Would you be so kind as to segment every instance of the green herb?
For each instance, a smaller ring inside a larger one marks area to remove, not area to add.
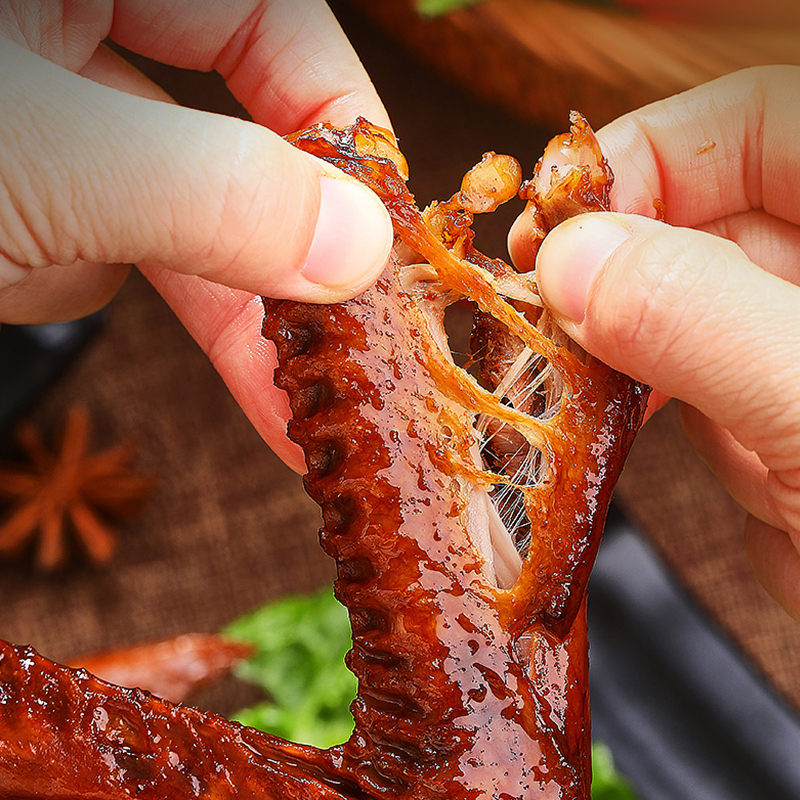
[[[357,681],[345,665],[344,658],[352,643],[347,611],[335,599],[330,586],[317,593],[288,597],[266,605],[229,625],[225,632],[233,638],[251,643],[256,653],[237,668],[237,676],[261,687],[268,696],[267,700],[233,715],[238,721],[289,740],[325,748],[347,741],[354,725],[348,708],[356,695]],[[615,769],[610,750],[602,744],[594,744],[592,750],[593,767],[592,800],[637,800],[629,784]]]
[[[237,676],[260,686],[268,696],[267,700],[236,714],[234,718],[243,723],[293,741],[325,748],[347,740],[354,725],[348,708],[356,694],[357,680],[344,664],[344,656],[352,645],[347,611],[336,601],[330,588],[312,595],[288,597],[265,606],[231,624],[225,631],[231,637],[254,644],[255,654],[238,668]]]
[[[592,779],[591,790],[592,800],[636,800],[636,796],[628,781],[616,770],[611,751],[607,746],[601,743],[592,743]]]
[[[443,15],[462,7],[465,7],[476,4],[483,0],[416,0],[416,6],[417,12],[422,16],[426,16],[430,17]]]
[[[415,6],[418,14],[424,17],[432,17],[444,15],[456,10],[483,2],[483,0],[416,0]],[[617,6],[617,0],[583,0],[585,4],[605,7]]]

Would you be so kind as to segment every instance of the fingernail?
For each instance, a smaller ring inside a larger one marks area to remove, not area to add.
[[[546,304],[559,315],[575,322],[583,321],[592,286],[597,275],[613,252],[631,235],[631,229],[618,217],[611,214],[585,214],[564,222],[546,236],[538,252],[536,261],[537,279],[540,291]]]
[[[320,210],[311,246],[301,272],[307,280],[332,288],[357,286],[384,267],[391,250],[393,235],[392,223],[387,211],[376,195],[366,188],[347,180],[323,176],[320,180]]]

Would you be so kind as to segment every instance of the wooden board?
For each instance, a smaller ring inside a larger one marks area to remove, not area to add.
[[[412,0],[350,0],[351,4],[457,82],[528,120],[562,127],[570,109],[579,108],[595,127],[635,108],[744,67],[774,63],[800,64],[800,24],[737,22],[680,23],[653,20],[626,10],[559,0],[489,0],[436,19],[423,19],[415,12]]]

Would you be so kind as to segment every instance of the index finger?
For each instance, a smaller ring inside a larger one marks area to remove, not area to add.
[[[192,0],[116,0],[110,36],[118,44],[149,58],[183,68],[205,71],[216,70],[225,78],[228,87],[256,121],[281,134],[324,120],[343,126],[361,114],[376,124],[389,127],[388,115],[358,58],[329,8],[322,0],[228,0],[225,4]]]
[[[664,202],[668,222],[683,226],[696,226],[740,212],[762,208],[772,215],[800,225],[800,197],[792,190],[800,173],[800,103],[796,97],[800,81],[800,68],[787,66],[754,68],[737,72],[627,114],[599,131],[598,139],[616,177],[610,200],[615,210],[653,216],[653,201],[658,198]]]

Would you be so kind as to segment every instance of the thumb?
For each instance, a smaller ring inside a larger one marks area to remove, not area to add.
[[[375,194],[334,168],[294,148],[272,132],[252,123],[122,93],[69,72],[10,42],[0,38],[0,99],[5,112],[0,134],[0,238],[0,288],[24,278],[32,268],[86,262],[145,263],[196,275],[250,292],[313,301],[339,301],[367,287],[383,267],[391,247],[392,229],[388,214]]]
[[[545,238],[537,257],[537,275],[542,296],[567,332],[588,351],[615,368],[692,405],[729,430],[746,447],[757,451],[767,468],[780,471],[795,468],[800,445],[800,363],[796,355],[800,352],[800,289],[759,268],[732,242],[695,230],[672,227],[643,217],[610,213],[593,213],[569,219]]]

